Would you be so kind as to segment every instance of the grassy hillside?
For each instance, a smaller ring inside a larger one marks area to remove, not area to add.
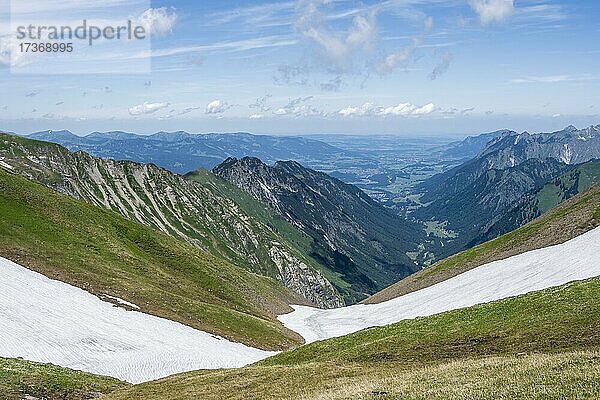
[[[112,378],[94,375],[59,367],[53,365],[30,362],[19,359],[0,358],[0,398],[4,400],[21,400],[30,396],[34,398],[52,400],[82,400],[97,397],[102,394],[107,394],[117,389],[127,387],[131,385]]]
[[[562,399],[567,398],[596,399],[600,394],[600,307],[597,300],[600,295],[600,277],[473,307],[449,312],[434,316],[404,321],[385,327],[372,328],[347,336],[314,343],[278,355],[241,370],[192,372],[114,392],[108,399],[262,399],[266,398],[307,399],[381,399],[513,399],[517,398]]]
[[[478,239],[478,244],[512,231],[522,226],[547,212],[561,203],[587,190],[594,185],[600,182],[600,161],[595,160],[575,167],[568,172],[549,182],[540,189],[525,196],[506,212],[498,215],[492,220]]]
[[[484,264],[536,249],[558,244],[565,242],[600,225],[600,184],[597,184],[585,192],[567,201],[526,225],[514,231],[445,259],[428,268],[408,277],[367,299],[364,303],[378,303],[433,285]]]
[[[0,159],[12,171],[76,199],[117,212],[123,216],[163,232],[249,271],[278,280],[305,299],[301,303],[327,307],[342,305],[340,297],[332,285],[319,271],[318,264],[287,238],[302,235],[290,224],[284,229],[288,236],[281,235],[268,224],[267,207],[259,202],[246,199],[240,201],[240,195],[207,171],[199,171],[186,178],[149,164],[101,159],[82,152],[72,153],[59,145],[13,136],[0,134]]]
[[[302,301],[296,295],[272,279],[253,274],[178,240],[114,213],[70,198],[21,177],[6,172],[0,167],[0,255],[45,275],[74,285],[97,295],[108,294],[137,304],[145,312],[170,319],[253,346],[266,349],[281,349],[302,341],[297,335],[283,327],[275,318],[276,313],[289,310],[288,302]]]

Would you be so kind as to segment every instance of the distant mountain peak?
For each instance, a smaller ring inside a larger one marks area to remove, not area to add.
[[[39,140],[52,141],[70,141],[80,139],[80,137],[67,130],[48,130],[44,131],[36,132],[26,136],[26,137]]]
[[[579,131],[579,129],[573,125],[570,125],[566,127],[563,131],[570,132],[575,132]]]
[[[45,130],[47,131],[42,131],[34,133],[35,134],[42,134],[44,133],[52,135],[64,135],[68,134],[76,136],[73,133],[68,130]]]

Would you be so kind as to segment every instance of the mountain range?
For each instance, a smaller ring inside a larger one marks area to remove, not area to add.
[[[258,135],[243,133],[229,133],[191,134],[183,131],[171,132],[160,132],[150,135],[139,135],[120,131],[104,132],[94,132],[86,136],[78,136],[66,130],[56,131],[49,130],[26,135],[31,139],[53,142],[62,145],[72,151],[83,151],[98,157],[134,161],[144,163],[153,163],[175,173],[184,174],[199,168],[211,169],[229,157],[237,157],[252,156],[260,158],[266,162],[271,163],[281,160],[293,159],[303,163],[309,160],[337,157],[348,152],[320,141],[297,137]]]
[[[517,223],[507,224],[503,222],[492,227],[498,218],[511,218],[501,216],[523,202],[523,197],[527,197],[540,190],[550,181],[577,168],[578,164],[600,158],[600,125],[579,130],[571,126],[563,130],[551,133],[530,134],[526,132],[519,134],[513,131],[499,131],[490,135],[496,135],[480,152],[476,157],[456,167],[428,179],[416,188],[422,206],[415,211],[413,216],[421,220],[444,224],[446,230],[450,231],[455,235],[445,241],[441,256],[447,256],[514,229],[538,216],[539,212],[524,213]],[[488,140],[490,134],[483,135]]]
[[[329,281],[319,270],[321,266],[304,253],[302,246],[309,246],[301,233],[266,207],[204,170],[199,170],[185,178],[153,165],[97,158],[82,152],[70,152],[60,145],[5,135],[0,135],[0,159],[10,170],[69,196],[112,211],[179,239],[252,272],[277,279],[312,303],[322,307],[331,307],[343,304],[341,297]]]
[[[598,126],[580,130],[570,127],[556,133],[536,134],[496,131],[439,149],[457,168],[420,162],[412,172],[441,169],[441,173],[407,186],[414,208],[388,207],[354,186],[292,160],[265,161],[255,157],[227,157],[210,171],[196,166],[182,175],[151,163],[100,157],[44,141],[0,133],[0,267],[8,279],[0,280],[0,355],[42,361],[108,375],[136,383],[199,368],[238,367],[261,359],[257,364],[232,370],[198,371],[137,385],[12,358],[0,360],[0,393],[9,393],[9,398],[89,398],[94,388],[111,399],[280,398],[421,398],[474,397],[494,400],[499,392],[516,399],[541,389],[537,377],[544,375],[544,398],[587,398],[600,391],[597,365],[600,219],[600,162],[597,155]],[[90,134],[85,140],[113,144],[136,139],[122,132]],[[151,142],[184,144],[190,135],[182,132],[157,135]],[[72,140],[70,132],[47,132],[48,139]],[[58,378],[39,380],[42,369]],[[397,184],[392,173],[380,183]],[[309,152],[291,158],[311,158]],[[143,157],[156,155],[156,148]]]

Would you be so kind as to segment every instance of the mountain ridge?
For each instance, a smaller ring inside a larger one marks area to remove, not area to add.
[[[327,251],[326,258],[334,253],[334,263],[330,268],[343,275],[351,272],[355,296],[384,287],[399,277],[407,275],[421,268],[405,253],[417,250],[416,240],[426,236],[419,226],[398,216],[378,203],[356,187],[342,182],[323,173],[311,170],[294,161],[280,161],[270,166],[256,158],[246,157],[241,159],[229,158],[212,170],[216,175],[237,186],[257,199],[269,205],[317,242],[320,248]],[[341,261],[338,253],[345,257]],[[335,264],[338,259],[342,264]]]
[[[335,307],[343,304],[332,284],[323,276],[315,262],[307,257],[266,223],[255,218],[236,202],[235,197],[230,195],[219,180],[209,174],[196,175],[196,180],[187,179],[150,164],[139,164],[129,161],[119,161],[97,158],[80,151],[73,153],[56,144],[32,141],[3,135],[0,139],[0,156],[4,164],[8,164],[13,171],[77,199],[111,210],[182,240],[249,270],[278,280],[316,305],[323,307]],[[270,221],[286,232],[290,232],[283,221]],[[256,202],[250,206],[259,209],[264,206]]]

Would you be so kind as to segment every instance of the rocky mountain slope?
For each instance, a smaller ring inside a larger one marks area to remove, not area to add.
[[[579,129],[571,125],[558,132],[531,134],[527,132],[502,136],[489,143],[478,157],[485,158],[490,168],[497,168],[501,169],[516,165],[530,159],[543,160],[549,158],[571,165],[583,163],[596,158],[600,155],[600,125]]]
[[[421,196],[419,200],[424,206],[415,211],[414,216],[425,221],[435,221],[446,224],[447,229],[458,235],[445,241],[444,247],[438,255],[445,256],[472,246],[493,237],[487,233],[490,226],[496,222],[495,218],[511,209],[531,192],[536,192],[550,181],[570,171],[579,163],[583,163],[600,157],[600,125],[579,130],[571,126],[554,133],[544,133],[532,135],[526,132],[521,134],[509,131],[502,131],[473,159],[457,167],[429,179],[419,186],[418,191]],[[511,229],[499,230],[495,234],[507,233]]]
[[[286,348],[301,342],[301,338],[281,325],[276,319],[277,314],[290,310],[289,304],[303,301],[302,297],[286,288],[275,280],[252,273],[179,240],[111,211],[77,200],[0,168],[0,256],[56,281],[64,282],[117,305],[170,320],[244,344],[270,350]],[[0,323],[10,333],[15,320],[7,318],[11,309],[17,313],[21,304],[17,302],[6,308]],[[66,302],[66,309],[79,306],[67,298],[54,300]],[[6,351],[15,343],[2,341],[1,347]],[[18,287],[22,296],[27,296],[27,284]],[[63,326],[59,318],[53,322],[55,329],[61,330]],[[121,347],[113,340],[111,345],[123,350],[129,347]],[[15,285],[15,280],[7,280],[4,285]],[[20,328],[26,327],[33,321],[24,321]],[[94,341],[86,343],[94,349]],[[52,298],[40,306],[52,303]],[[4,298],[10,302],[14,297]]]
[[[420,269],[416,255],[412,260],[407,254],[416,251],[421,240],[425,239],[424,231],[417,225],[400,217],[373,200],[359,189],[322,173],[305,168],[296,162],[278,162],[272,167],[255,158],[230,158],[213,170],[215,174],[244,190],[255,198],[269,205],[293,224],[315,240],[313,251],[331,269],[352,285],[347,291],[348,295],[358,296],[378,290]]]
[[[539,190],[529,193],[516,202],[512,208],[490,220],[479,240],[483,242],[496,237],[506,232],[512,231],[535,219],[561,203],[585,191],[595,184],[600,183],[600,161],[591,161],[575,167],[565,174],[550,181]]]
[[[188,179],[152,165],[102,159],[80,152],[72,153],[59,145],[4,135],[0,135],[0,163],[6,168],[72,197],[110,210],[154,228],[256,273],[277,279],[318,307],[334,307],[344,304],[330,281],[318,270],[322,267],[309,257],[293,241],[300,242],[305,239],[289,224],[277,217],[264,206],[205,171],[196,173],[193,179]]]
[[[498,138],[515,134],[516,132],[508,130],[501,130],[493,132],[486,133],[475,136],[470,136],[458,142],[447,145],[443,152],[446,157],[451,157],[461,159],[470,159],[476,157],[482,150],[486,148],[487,144],[491,141]]]

